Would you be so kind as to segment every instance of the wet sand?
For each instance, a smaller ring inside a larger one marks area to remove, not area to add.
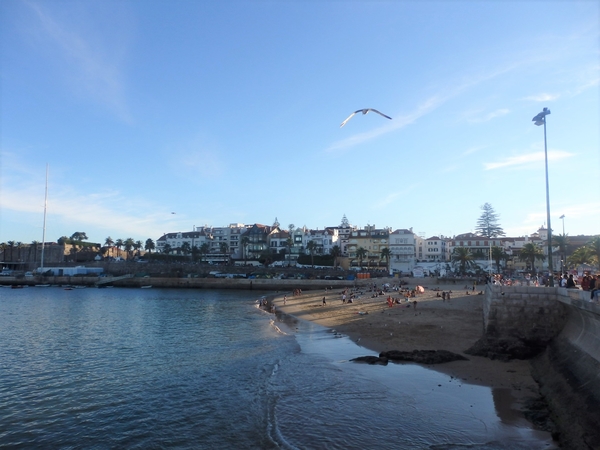
[[[342,300],[342,289],[308,291],[299,296],[287,295],[286,306],[283,301],[284,293],[275,297],[274,304],[278,312],[316,323],[348,336],[359,345],[378,353],[391,350],[409,351],[416,350],[447,350],[465,356],[469,361],[456,361],[427,367],[462,380],[467,383],[488,386],[501,395],[503,405],[496,405],[506,411],[524,411],[526,400],[539,397],[538,384],[532,379],[530,362],[519,360],[504,362],[470,355],[463,353],[483,335],[482,303],[484,296],[478,294],[482,288],[475,291],[463,289],[459,290],[457,285],[432,285],[425,288],[425,292],[406,302],[398,292],[391,291],[382,296],[373,297],[368,287],[361,287],[353,304],[344,304]],[[452,290],[451,301],[444,301],[436,294]],[[393,300],[400,298],[402,303],[389,307],[386,300],[389,294]],[[385,282],[394,283],[397,279],[379,280],[378,286]],[[409,279],[409,288],[415,288],[415,279]],[[327,304],[321,303],[324,296]]]

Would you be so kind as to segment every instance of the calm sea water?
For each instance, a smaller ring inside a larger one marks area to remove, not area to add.
[[[18,290],[0,289],[0,448],[55,449],[119,448],[270,449],[459,449],[470,448],[499,449],[553,449],[550,435],[533,431],[525,421],[504,418],[496,409],[492,391],[484,387],[468,385],[442,374],[414,365],[367,366],[348,362],[350,358],[373,353],[314,324],[288,319],[281,321],[255,307],[259,292],[150,289],[65,289],[32,287]]]

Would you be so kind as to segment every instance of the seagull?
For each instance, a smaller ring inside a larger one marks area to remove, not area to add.
[[[375,109],[371,108],[366,108],[364,109],[360,109],[356,111],[353,113],[341,123],[340,128],[344,126],[352,117],[358,113],[362,112],[363,115],[367,114],[370,110],[386,118],[391,120],[392,118],[382,113]]]

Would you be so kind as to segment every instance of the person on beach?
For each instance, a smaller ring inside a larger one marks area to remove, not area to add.
[[[413,304],[413,309],[416,310],[417,305],[417,301],[416,300],[412,302]]]
[[[326,297],[323,297],[322,301],[322,305],[325,306],[326,304]]]
[[[286,305],[287,297],[288,296],[284,295],[283,302],[284,306]]]

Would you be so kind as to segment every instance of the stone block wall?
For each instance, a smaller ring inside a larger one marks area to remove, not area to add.
[[[485,335],[490,338],[511,339],[518,339],[525,342],[547,343],[559,334],[565,325],[568,316],[566,307],[559,299],[558,288],[551,288],[527,286],[518,286],[512,287],[488,285],[483,307]]]

